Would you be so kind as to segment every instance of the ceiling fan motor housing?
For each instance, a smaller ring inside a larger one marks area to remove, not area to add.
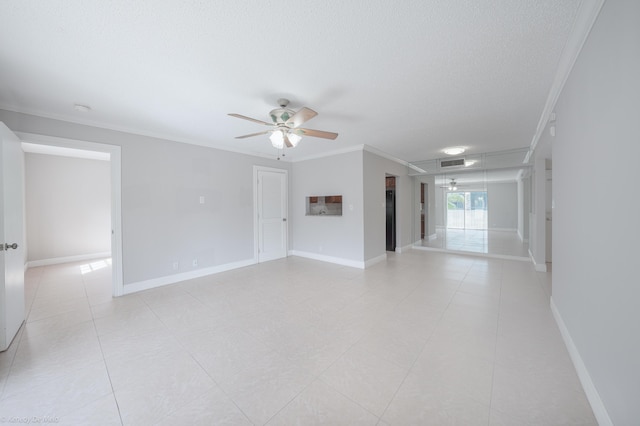
[[[296,113],[291,109],[287,108],[288,104],[289,104],[289,100],[284,98],[280,98],[277,102],[280,107],[275,109],[270,112],[270,116],[274,124],[279,125],[284,125],[286,121],[287,121]]]
[[[287,108],[276,108],[270,112],[270,116],[274,124],[279,125],[284,125],[296,112],[292,110]]]

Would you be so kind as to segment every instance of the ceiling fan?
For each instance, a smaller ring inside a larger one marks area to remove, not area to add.
[[[227,114],[237,118],[251,121],[272,127],[271,129],[260,132],[239,136],[235,139],[241,139],[270,133],[269,138],[274,148],[279,149],[295,147],[300,141],[303,136],[309,136],[335,140],[339,134],[336,133],[298,127],[318,114],[317,112],[305,107],[296,112],[288,108],[289,100],[282,98],[277,101],[280,107],[275,109],[270,112],[272,123],[267,122],[234,113]]]
[[[451,178],[451,182],[447,185],[441,186],[441,188],[447,189],[450,191],[455,191],[458,189],[458,185],[455,179],[456,178]]]

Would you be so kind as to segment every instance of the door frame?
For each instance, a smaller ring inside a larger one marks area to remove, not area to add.
[[[401,247],[398,240],[398,230],[397,207],[397,201],[398,176],[390,174],[385,174],[385,187],[384,185],[385,192],[385,252],[388,251],[397,252]],[[392,212],[391,229],[391,238],[393,246],[393,250],[389,250],[386,240],[387,234],[389,232],[387,220],[387,212],[388,206],[386,197],[389,190],[386,184],[388,178],[393,178],[394,185],[391,189],[392,195],[392,204],[391,208]]]
[[[51,146],[101,152],[110,154],[110,173],[111,195],[111,219],[112,241],[111,247],[112,267],[112,293],[115,298],[124,294],[122,250],[122,224],[121,201],[121,147],[118,145],[112,145],[36,134],[21,132],[15,132],[22,142]]]
[[[424,182],[420,182],[420,203],[421,207],[420,216],[420,239],[423,240],[428,236],[427,209],[427,193],[426,195],[427,188],[427,184]]]
[[[254,229],[254,262],[259,264],[259,245],[260,241],[259,224],[258,211],[259,213],[258,196],[258,185],[259,187],[258,176],[259,172],[271,172],[284,174],[285,178],[284,205],[287,218],[285,229],[285,257],[288,256],[289,242],[289,211],[288,194],[289,190],[288,179],[288,170],[264,166],[253,165],[253,199],[254,211],[253,215]]]

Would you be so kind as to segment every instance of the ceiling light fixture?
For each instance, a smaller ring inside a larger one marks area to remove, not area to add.
[[[288,137],[293,147],[296,147],[299,142],[301,141],[302,137],[299,135],[293,132],[293,130],[289,130],[288,133]]]
[[[296,147],[303,137],[295,133],[292,129],[288,129],[284,127],[282,127],[272,131],[269,137],[273,147],[277,149],[283,149],[286,144],[287,139],[290,143],[290,147]]]
[[[448,155],[458,155],[464,153],[466,149],[462,147],[450,147],[452,148],[447,148],[443,150],[444,153]]]
[[[464,167],[469,167],[475,164],[477,162],[475,161],[465,161]]]
[[[283,133],[279,128],[278,130],[274,130],[269,137],[273,147],[277,149],[283,149],[284,145],[284,137]]]

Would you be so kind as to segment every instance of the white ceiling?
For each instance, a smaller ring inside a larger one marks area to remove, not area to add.
[[[340,133],[335,141],[305,137],[298,147],[287,151],[287,158],[293,160],[365,144],[408,162],[442,157],[441,149],[450,146],[466,146],[470,154],[525,147],[531,143],[581,0],[496,0],[240,1],[236,0],[204,1],[114,0],[110,1],[4,0],[0,5],[0,108],[40,115],[197,144],[276,157],[266,135],[237,141],[234,136],[266,130],[261,125],[227,116],[233,112],[266,121],[278,98],[288,97],[294,110],[306,105],[320,114],[304,126]],[[74,103],[91,106],[89,113],[74,110]]]

